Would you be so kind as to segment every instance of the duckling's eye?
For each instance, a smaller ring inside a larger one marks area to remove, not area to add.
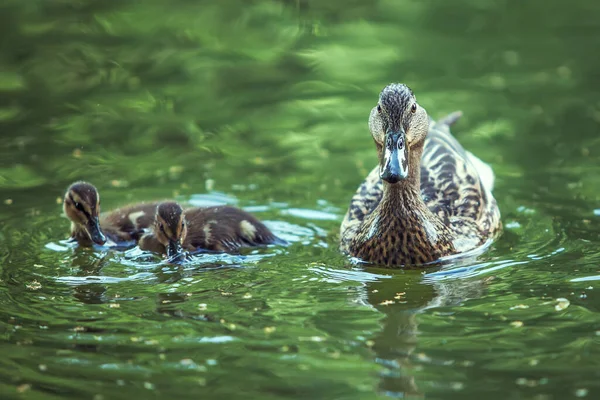
[[[78,208],[78,210],[83,212],[84,210],[83,206],[79,202],[75,202],[74,205],[77,210]]]
[[[377,111],[380,115],[382,111],[382,110],[381,106],[378,104],[377,107]]]
[[[164,233],[165,233],[163,224],[161,223],[159,223],[158,226],[161,232]]]
[[[417,107],[416,103],[413,103],[411,107],[411,113],[415,114],[414,113],[416,112],[417,108]]]

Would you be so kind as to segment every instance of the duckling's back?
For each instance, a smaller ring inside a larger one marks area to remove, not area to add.
[[[119,208],[101,215],[101,225],[106,234],[113,240],[117,242],[124,241],[133,241],[137,242],[143,234],[145,229],[150,227],[154,221],[154,217],[156,213],[156,208],[160,202],[150,202],[148,203],[139,203]]]
[[[274,235],[264,224],[251,214],[238,208],[230,206],[217,206],[204,208],[192,208],[184,211],[188,226],[188,232],[184,246],[191,250],[200,248],[210,250],[230,252],[235,252],[241,247],[265,245],[270,244],[284,244],[285,242]]]

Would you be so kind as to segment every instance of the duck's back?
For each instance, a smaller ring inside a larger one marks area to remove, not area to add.
[[[492,192],[494,181],[494,174],[490,167],[462,147],[450,132],[450,126],[460,117],[461,113],[454,113],[436,122],[431,120],[421,160],[421,195],[426,205],[454,234],[453,242],[457,252],[462,252],[473,248],[481,244],[487,239],[495,235],[500,228],[500,214]],[[341,249],[346,251],[356,235],[365,217],[375,209],[381,200],[383,192],[383,183],[379,176],[379,167],[377,165],[362,183],[352,199],[350,206],[341,227]]]
[[[477,246],[490,237],[494,236],[500,227],[500,213],[495,199],[492,194],[494,183],[494,174],[490,167],[463,147],[451,134],[450,126],[460,117],[461,113],[454,113],[436,122],[431,121],[421,161],[421,195],[429,209],[441,219],[455,234],[455,246],[457,251],[461,252]]]

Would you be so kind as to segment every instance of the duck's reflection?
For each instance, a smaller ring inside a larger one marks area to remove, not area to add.
[[[426,310],[440,307],[457,306],[466,300],[480,298],[485,292],[490,277],[479,279],[463,279],[433,280],[423,279],[421,272],[416,271],[401,274],[391,279],[384,279],[366,283],[366,301],[371,305],[386,315],[383,328],[372,340],[372,348],[375,353],[376,361],[385,368],[379,384],[379,389],[382,393],[391,397],[420,397],[425,396],[411,372],[420,367],[414,363],[416,357],[414,353],[419,341],[419,315]]]

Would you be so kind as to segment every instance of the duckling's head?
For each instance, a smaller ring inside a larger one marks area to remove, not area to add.
[[[106,238],[101,229],[99,221],[100,205],[100,199],[98,191],[92,184],[85,182],[75,182],[68,188],[64,197],[63,206],[65,214],[74,224],[85,232],[94,243],[101,245],[106,244]]]
[[[159,242],[164,245],[167,251],[167,258],[176,260],[181,259],[184,255],[182,245],[187,235],[187,226],[184,213],[182,208],[177,202],[162,202],[157,208],[154,225],[154,232]]]
[[[419,105],[411,89],[404,84],[392,83],[385,87],[380,94],[377,106],[372,109],[369,120],[369,127],[374,140],[377,146],[380,162],[380,178],[392,184],[405,179],[409,176],[410,168],[420,169],[420,165],[410,165],[409,161],[411,152],[417,152],[419,160],[422,153],[423,146],[428,130],[429,122],[426,110]]]

